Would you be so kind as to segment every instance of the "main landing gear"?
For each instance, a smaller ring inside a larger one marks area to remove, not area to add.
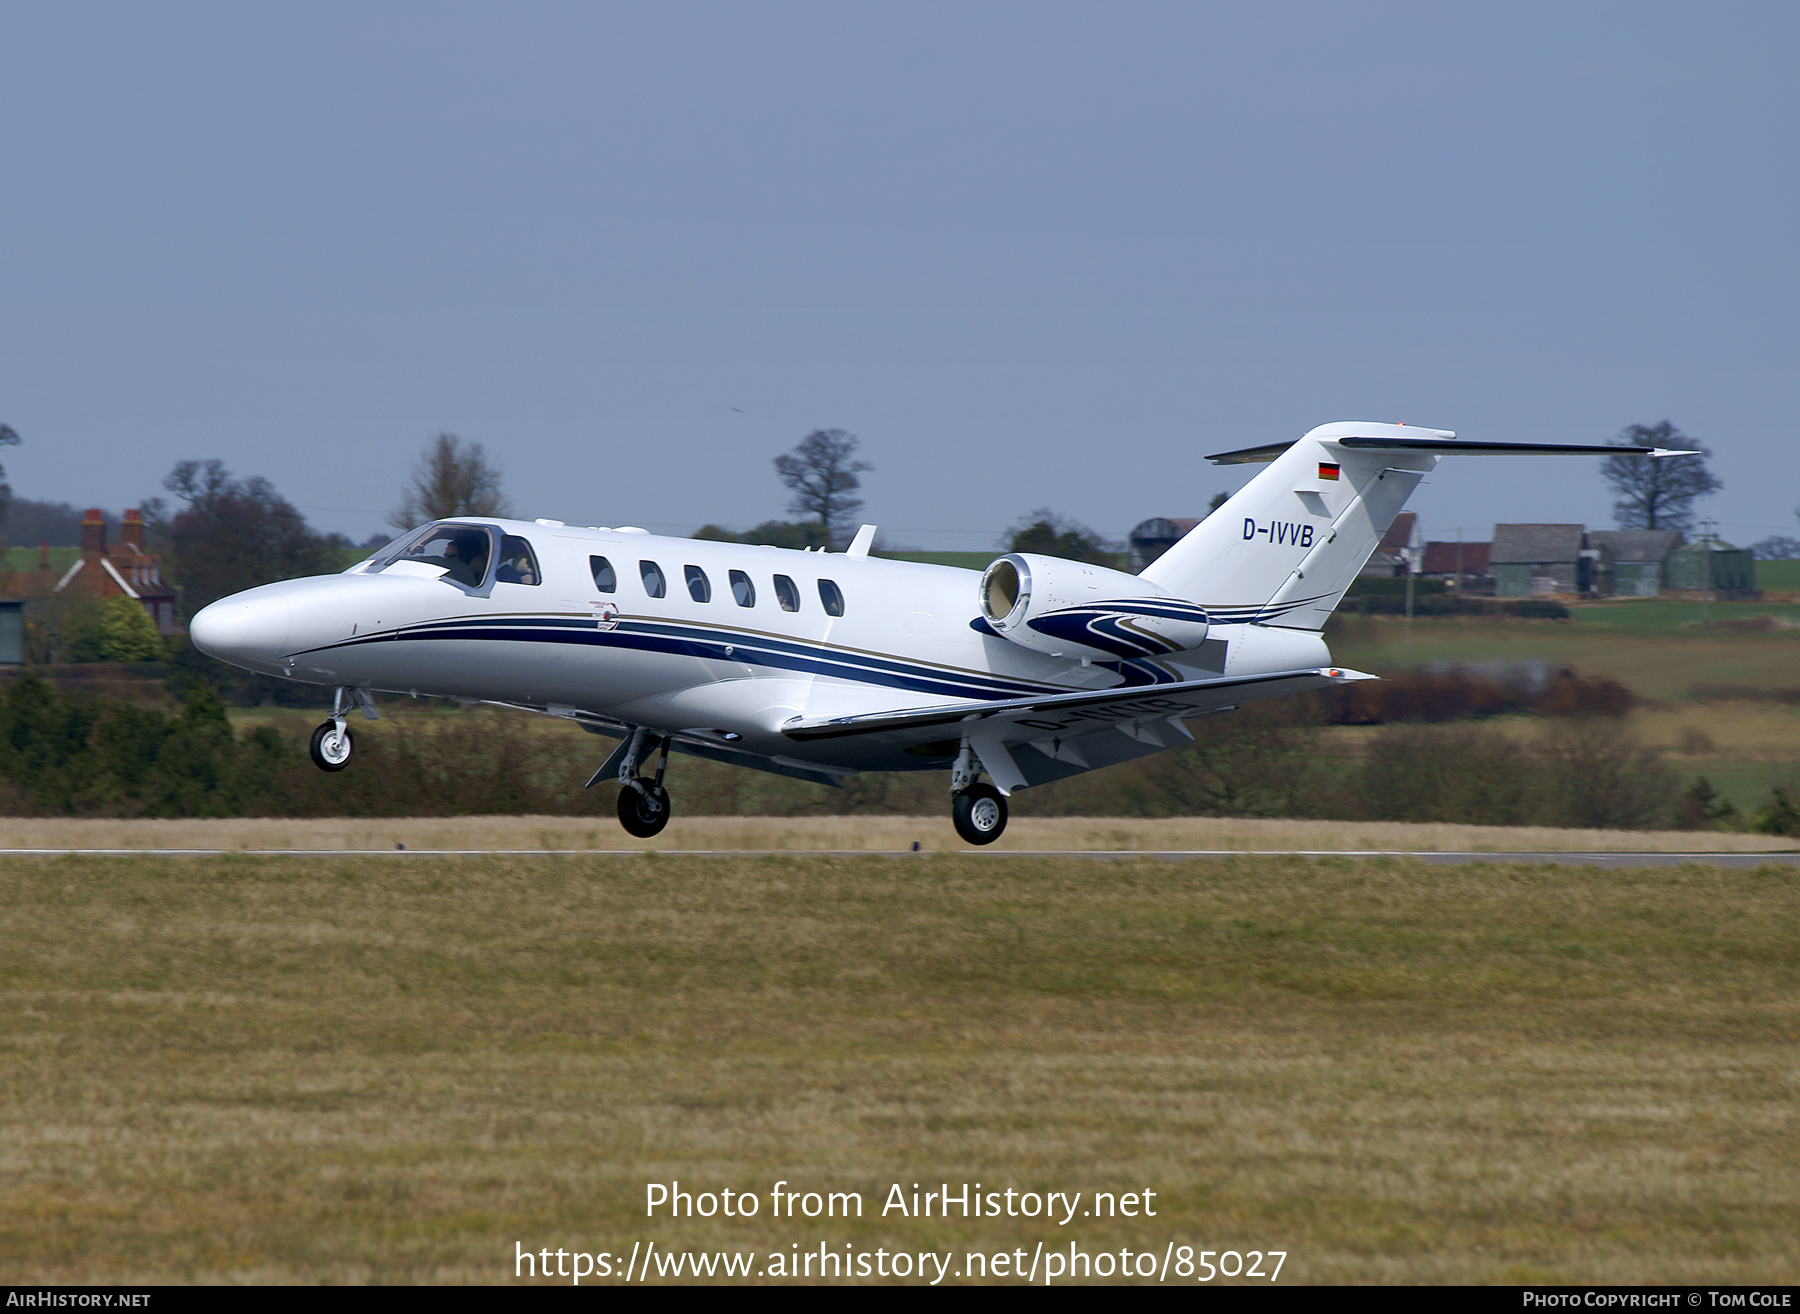
[[[365,720],[377,720],[379,715],[370,690],[340,686],[335,692],[331,719],[318,726],[312,734],[309,749],[311,758],[320,769],[331,772],[341,771],[348,765],[354,750],[354,742],[345,722],[351,704],[359,705]]]
[[[994,785],[978,780],[982,766],[966,739],[952,769],[953,824],[959,836],[970,845],[986,845],[998,839],[1005,829],[1008,819],[1007,798]]]
[[[648,839],[660,833],[667,825],[671,815],[670,797],[663,785],[672,742],[670,737],[661,737],[658,763],[653,779],[648,782],[638,774],[642,763],[658,749],[647,728],[637,727],[615,755],[619,760],[618,778],[621,786],[617,804],[618,817],[623,828],[634,837]],[[604,765],[589,784],[597,782],[605,772]]]

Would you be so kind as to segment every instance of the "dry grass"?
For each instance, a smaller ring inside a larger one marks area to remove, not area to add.
[[[10,858],[0,870],[0,1282],[511,1281],[514,1244],[627,1253],[637,1238],[686,1247],[1034,1248],[1035,1244],[1287,1249],[1289,1282],[1794,1283],[1800,1276],[1794,1214],[1800,1178],[1800,903],[1791,869],[1588,870],[1293,859],[992,863],[949,855],[918,858],[614,859]],[[1156,1220],[774,1222],[644,1222],[643,1183],[676,1178],[691,1187],[766,1190],[776,1181],[883,1196],[889,1183],[982,1181],[992,1188],[1158,1191]]]
[[[900,852],[917,842],[926,850],[968,851],[945,816],[683,817],[678,814],[663,835],[647,842],[631,838],[610,818],[484,816],[399,819],[298,819],[82,820],[0,817],[0,849],[111,849],[340,850],[405,848],[491,851],[528,849],[768,852]],[[1070,818],[1016,817],[991,851],[1490,852],[1775,852],[1795,849],[1792,838],[1717,832],[1640,832],[1437,824],[1212,818]]]

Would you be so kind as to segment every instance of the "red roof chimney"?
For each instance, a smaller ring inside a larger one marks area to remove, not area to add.
[[[124,511],[121,529],[121,543],[139,555],[144,554],[144,526],[140,510],[136,508],[129,508]]]
[[[51,569],[50,550],[47,540],[40,540],[40,558],[39,569],[46,572]]]
[[[102,510],[95,508],[89,508],[84,512],[81,544],[84,556],[92,554],[103,554],[105,550],[106,529]]]

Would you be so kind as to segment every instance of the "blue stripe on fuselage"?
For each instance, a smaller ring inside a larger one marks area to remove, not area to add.
[[[996,700],[1040,693],[1072,692],[1070,687],[1043,682],[1025,682],[790,641],[742,631],[684,625],[661,622],[621,621],[617,630],[601,631],[586,617],[468,617],[407,627],[395,634],[354,638],[313,652],[399,640],[468,640],[555,643],[622,648],[730,662],[804,674],[826,675],[861,683],[975,700]],[[1132,683],[1161,683],[1173,678],[1160,671],[1128,674],[1116,663],[1103,663]]]

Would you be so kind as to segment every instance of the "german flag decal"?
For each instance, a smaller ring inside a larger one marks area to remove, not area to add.
[[[1320,462],[1318,468],[1318,477],[1322,480],[1338,481],[1340,477],[1340,466],[1335,463]]]

